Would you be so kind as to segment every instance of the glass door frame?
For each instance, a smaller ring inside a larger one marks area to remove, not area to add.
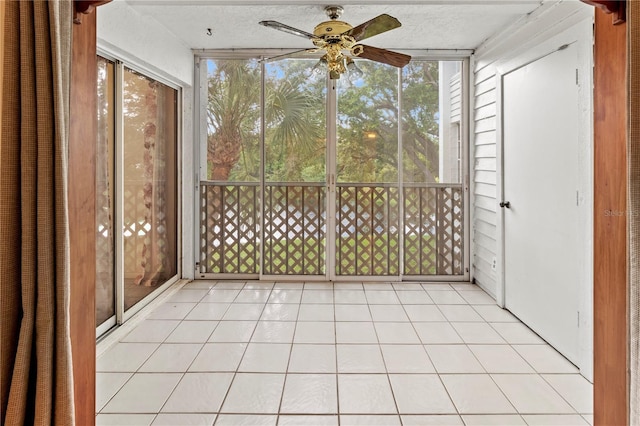
[[[182,192],[180,188],[182,169],[182,140],[183,126],[182,122],[183,92],[180,86],[161,77],[154,72],[134,64],[117,59],[115,55],[98,47],[96,55],[114,63],[114,91],[113,95],[114,103],[114,203],[113,220],[114,292],[115,314],[100,324],[96,324],[96,336],[99,338],[113,328],[121,325],[131,318],[159,295],[178,281],[182,275],[182,213]],[[124,227],[124,122],[124,74],[125,68],[141,74],[158,82],[176,91],[176,186],[176,259],[177,273],[125,311],[125,298],[124,236],[122,231]]]

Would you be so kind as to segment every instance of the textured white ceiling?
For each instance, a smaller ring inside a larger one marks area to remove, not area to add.
[[[295,0],[237,0],[233,1],[205,0],[128,0],[129,4],[140,14],[154,18],[188,46],[195,49],[292,48],[303,48],[312,47],[309,40],[257,25],[260,20],[275,20],[311,33],[318,22],[328,20],[323,9],[329,3]],[[442,1],[438,0],[385,2],[376,0],[362,1],[340,1],[345,10],[341,19],[355,26],[382,13],[387,13],[395,17],[402,23],[402,27],[368,39],[365,43],[373,46],[390,49],[473,49],[480,45],[484,40],[540,6],[540,0],[464,0]],[[212,31],[212,36],[206,35],[209,27]]]

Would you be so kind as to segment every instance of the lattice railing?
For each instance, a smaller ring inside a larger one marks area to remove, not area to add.
[[[463,275],[463,246],[464,242],[463,197],[462,185],[448,184],[407,184],[403,187],[404,209],[404,275]]]
[[[399,275],[399,192],[397,186],[378,184],[338,184],[336,188],[337,197],[336,218],[336,275]]]
[[[402,274],[412,276],[441,275],[460,275],[464,273],[463,252],[464,233],[462,185],[442,184],[406,184],[402,189],[403,209],[400,209],[400,189],[392,184],[338,184],[336,188],[336,219],[335,274],[345,276],[376,276],[399,275],[402,266]],[[202,182],[201,187],[200,254],[201,273],[232,273],[278,275],[324,275],[326,271],[326,186],[321,183],[270,183],[265,185],[263,227],[258,222],[260,184],[256,183]],[[261,232],[263,232],[263,262],[259,261]],[[401,263],[401,244],[404,257]],[[399,217],[402,210],[405,218]]]
[[[324,275],[326,270],[325,266],[326,238],[326,215],[325,204],[326,189],[324,183],[298,183],[276,184],[270,183],[265,186],[264,253],[263,272],[268,275]]]
[[[258,192],[260,188],[258,183],[243,183],[239,184],[225,183],[201,182],[200,222],[200,262],[201,272],[210,273],[230,273],[257,274],[259,270],[259,227],[257,222],[259,205]]]

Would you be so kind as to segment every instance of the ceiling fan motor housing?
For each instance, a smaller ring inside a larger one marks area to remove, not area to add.
[[[338,36],[347,31],[353,28],[350,24],[345,22],[336,20],[326,21],[319,24],[314,28],[314,35],[323,38],[329,36]]]

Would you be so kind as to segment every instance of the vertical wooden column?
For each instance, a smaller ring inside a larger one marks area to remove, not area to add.
[[[70,250],[71,266],[70,270],[71,290],[70,311],[74,380],[76,420],[77,425],[95,425],[95,359],[96,355],[95,314],[96,243],[95,210],[96,199],[95,188],[95,163],[97,128],[97,73],[96,50],[96,12],[82,16],[80,23],[73,25],[73,37],[70,106],[69,163],[69,198]]]
[[[628,270],[627,257],[627,144],[626,130],[627,108],[627,87],[626,24],[612,25],[612,16],[596,8],[595,25],[594,116],[594,369],[594,425],[628,425],[628,383],[627,368],[628,364],[627,283]]]

